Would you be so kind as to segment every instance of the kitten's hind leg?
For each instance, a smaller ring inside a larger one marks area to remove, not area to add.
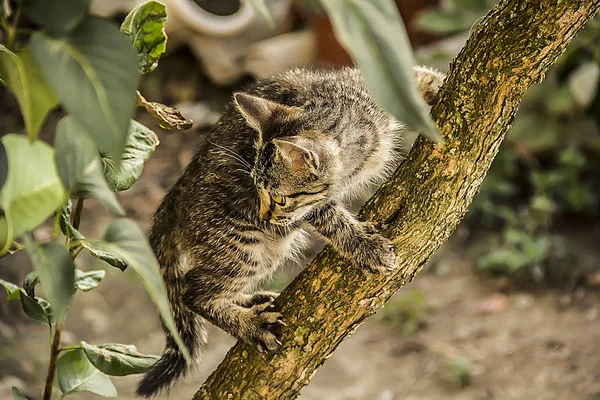
[[[273,311],[271,302],[265,302],[244,307],[237,303],[242,286],[238,287],[234,284],[235,280],[230,279],[229,286],[223,283],[228,279],[225,275],[219,278],[221,285],[215,285],[215,281],[207,281],[206,269],[191,270],[186,276],[186,290],[183,300],[186,306],[221,329],[247,344],[253,345],[261,352],[276,350],[281,344],[279,340],[281,326],[285,326],[281,313]]]
[[[445,78],[445,75],[437,71],[427,67],[417,66],[413,68],[414,75],[418,90],[422,97],[428,105],[433,105],[437,97],[439,90],[443,83]]]

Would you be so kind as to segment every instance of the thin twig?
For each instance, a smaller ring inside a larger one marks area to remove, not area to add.
[[[52,342],[51,347],[50,361],[49,363],[43,397],[43,400],[51,400],[53,385],[54,380],[57,366],[61,336],[63,327],[62,323],[56,325]]]
[[[75,212],[74,212],[72,220],[72,225],[77,231],[79,228],[81,219],[81,215],[83,208],[83,204],[85,199],[81,197],[79,197],[77,201]]]

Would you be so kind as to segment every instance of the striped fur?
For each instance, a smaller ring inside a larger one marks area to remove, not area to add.
[[[310,71],[297,69],[256,83],[244,92],[237,94],[155,214],[150,236],[150,241],[161,267],[178,330],[193,356],[199,358],[206,341],[206,320],[262,352],[279,347],[278,333],[283,325],[280,314],[271,308],[276,294],[256,291],[259,284],[270,276],[284,261],[297,257],[308,243],[308,230],[319,232],[340,252],[366,271],[383,273],[395,268],[395,258],[390,241],[375,233],[371,224],[359,221],[343,206],[387,177],[398,163],[403,127],[374,102],[359,71],[355,69]],[[137,394],[148,397],[170,387],[189,368],[169,334],[164,355],[140,383]],[[444,76],[427,68],[415,68],[416,81],[423,97],[430,103],[434,100]]]

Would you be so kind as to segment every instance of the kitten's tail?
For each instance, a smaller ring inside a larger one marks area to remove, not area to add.
[[[207,332],[205,320],[200,317],[183,304],[182,300],[184,287],[183,276],[176,251],[164,243],[164,236],[155,240],[156,235],[151,235],[150,241],[160,265],[167,290],[172,312],[176,327],[192,358],[196,358],[206,343]],[[163,324],[163,328],[166,334],[166,346],[162,356],[144,376],[138,385],[136,392],[137,396],[151,397],[159,394],[163,389],[169,389],[178,379],[183,377],[189,368],[183,354],[173,338]]]

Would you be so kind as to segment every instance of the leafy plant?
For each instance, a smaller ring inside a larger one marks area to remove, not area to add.
[[[462,388],[470,385],[472,377],[472,366],[470,361],[468,358],[461,356],[451,356],[446,358],[444,362],[443,379],[450,384],[458,388]]]
[[[415,291],[389,302],[382,310],[379,315],[382,320],[394,326],[399,328],[404,336],[409,336],[414,334],[426,326],[430,311],[427,305],[424,294],[418,291]]]
[[[27,316],[48,326],[51,339],[51,352],[43,399],[49,400],[55,386],[61,398],[76,392],[89,391],[105,397],[116,397],[116,391],[109,377],[145,372],[159,357],[140,354],[132,345],[108,344],[93,345],[83,342],[76,346],[61,348],[60,343],[66,315],[77,291],[86,292],[95,289],[106,275],[104,270],[84,272],[76,268],[77,255],[85,251],[119,269],[132,268],[138,275],[156,306],[165,325],[188,357],[174,325],[157,262],[141,229],[132,221],[124,218],[113,221],[102,240],[84,237],[79,231],[85,199],[96,199],[115,215],[124,216],[124,211],[113,192],[129,189],[140,176],[144,165],[159,143],[158,136],[148,128],[131,118],[140,94],[136,91],[138,75],[154,71],[165,48],[165,6],[153,0],[139,5],[127,16],[120,30],[110,22],[89,15],[90,0],[66,1],[27,0],[16,2],[3,1],[0,17],[5,43],[0,43],[0,81],[15,95],[25,122],[25,134],[4,134],[0,142],[0,257],[25,249],[35,270],[26,276],[22,285],[0,280],[9,301],[18,300]],[[68,113],[57,125],[53,147],[37,139],[48,112],[59,105]],[[52,216],[54,225],[51,241],[37,244],[30,232]],[[162,126],[174,129],[189,128],[192,123],[175,110],[159,103],[152,103],[155,109],[169,111],[187,123],[176,124],[157,117]],[[21,15],[38,25],[33,28],[21,29]],[[40,283],[47,300],[36,296],[35,290]],[[18,388],[12,388],[15,399],[25,398]],[[75,210],[71,205],[71,197],[77,198]]]
[[[439,7],[426,10],[420,14],[417,23],[420,28],[427,31],[440,34],[447,34],[454,33],[470,29],[476,20],[484,15],[488,10],[492,8],[497,1],[493,0],[442,0]]]

